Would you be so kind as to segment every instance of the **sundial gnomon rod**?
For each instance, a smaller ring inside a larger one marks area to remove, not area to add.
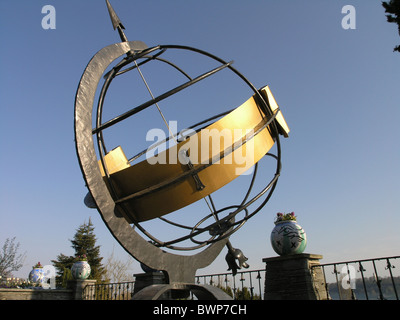
[[[157,109],[163,120],[170,134],[172,139],[178,144],[178,142],[174,134],[171,130],[167,121],[152,92],[145,78],[136,61],[137,60],[133,60],[136,68],[150,95],[154,102],[153,104],[157,107]],[[117,29],[122,42],[129,42],[123,30],[125,28],[122,24],[119,18],[113,9],[111,5],[108,0],[106,2],[114,30]],[[209,203],[206,197],[203,198],[217,223],[219,220],[214,202],[211,196],[212,195],[208,195]],[[196,173],[192,177],[195,181],[197,190],[201,190],[205,187]],[[226,245],[232,257],[235,257],[235,250],[232,246],[229,240]],[[188,167],[191,170],[193,166],[187,153],[183,154],[186,158]],[[236,251],[236,258],[241,257],[241,259],[246,259],[240,250],[236,250],[240,252],[239,255]],[[241,266],[248,267],[248,265],[242,260],[239,267],[240,268]],[[132,55],[132,52],[129,51],[127,54],[128,57]],[[222,226],[218,226],[222,228]]]

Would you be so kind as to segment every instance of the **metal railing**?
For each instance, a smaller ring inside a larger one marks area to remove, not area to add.
[[[207,284],[219,287],[236,300],[263,300],[264,289],[265,269],[260,269],[258,270],[242,271],[233,276],[232,273],[225,273],[204,275],[196,276],[196,284]]]
[[[322,268],[325,283],[325,287],[328,295],[326,298],[334,300],[399,300],[400,278],[400,256],[378,258],[322,264],[313,268]]]
[[[324,264],[313,266],[313,268],[322,268],[324,279],[324,283],[327,293],[326,299],[338,300],[349,300],[353,299],[364,300],[399,300],[400,280],[400,256],[348,261]],[[207,284],[216,286],[220,288],[237,300],[262,300],[264,296],[265,276],[265,269],[241,271],[234,276],[230,273],[225,273],[202,275],[196,276],[195,280],[197,284]],[[83,296],[88,300],[130,300],[134,292],[134,282],[116,283],[88,285],[84,290]]]
[[[131,300],[134,290],[134,281],[130,282],[112,283],[105,284],[101,284],[87,285],[84,289],[83,296],[85,300]]]

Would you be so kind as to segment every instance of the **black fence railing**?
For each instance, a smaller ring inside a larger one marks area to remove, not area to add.
[[[134,287],[134,281],[132,282],[111,283],[105,284],[101,284],[87,285],[84,289],[83,296],[85,300],[129,300],[133,297]]]
[[[331,263],[314,266],[317,268],[322,268],[325,282],[325,286],[329,295],[328,299],[337,300],[399,300],[400,280],[400,256],[393,256],[380,258],[359,260]]]
[[[339,262],[317,265],[312,268],[322,268],[327,295],[324,299],[341,300],[399,300],[400,286],[400,256]],[[236,300],[262,300],[264,296],[265,282],[265,269],[241,271],[234,276],[230,273],[225,273],[202,275],[196,276],[195,280],[197,284],[207,284],[219,287]],[[83,296],[88,300],[130,300],[134,292],[134,282],[88,285],[84,290]]]
[[[207,284],[216,286],[220,288],[233,298],[236,300],[263,300],[264,289],[265,269],[260,269],[258,270],[242,271],[233,276],[232,273],[225,273],[204,275],[196,276],[196,284]]]

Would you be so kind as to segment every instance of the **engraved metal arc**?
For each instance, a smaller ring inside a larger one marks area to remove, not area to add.
[[[103,220],[112,234],[125,250],[136,259],[151,268],[161,270],[167,273],[169,282],[181,282],[192,283],[197,269],[206,267],[217,257],[228,241],[228,237],[210,245],[202,251],[192,256],[182,256],[163,251],[159,248],[151,244],[143,238],[135,231],[124,217],[122,212],[111,196],[98,165],[96,153],[94,147],[92,127],[92,111],[97,87],[102,76],[109,65],[117,58],[129,52],[142,51],[148,48],[142,41],[131,41],[111,45],[104,48],[95,54],[87,66],[83,74],[77,90],[75,102],[75,145],[82,174],[90,193]]]

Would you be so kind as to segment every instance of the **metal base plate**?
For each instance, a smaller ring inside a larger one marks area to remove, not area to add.
[[[170,290],[172,293],[172,297],[174,294],[181,297],[186,295],[187,297],[189,292],[192,292],[195,297],[199,300],[233,300],[230,296],[220,289],[214,286],[208,285],[198,285],[190,283],[173,283],[171,284],[164,284],[152,285],[145,288],[140,291],[133,296],[132,300],[158,300],[163,298]]]

